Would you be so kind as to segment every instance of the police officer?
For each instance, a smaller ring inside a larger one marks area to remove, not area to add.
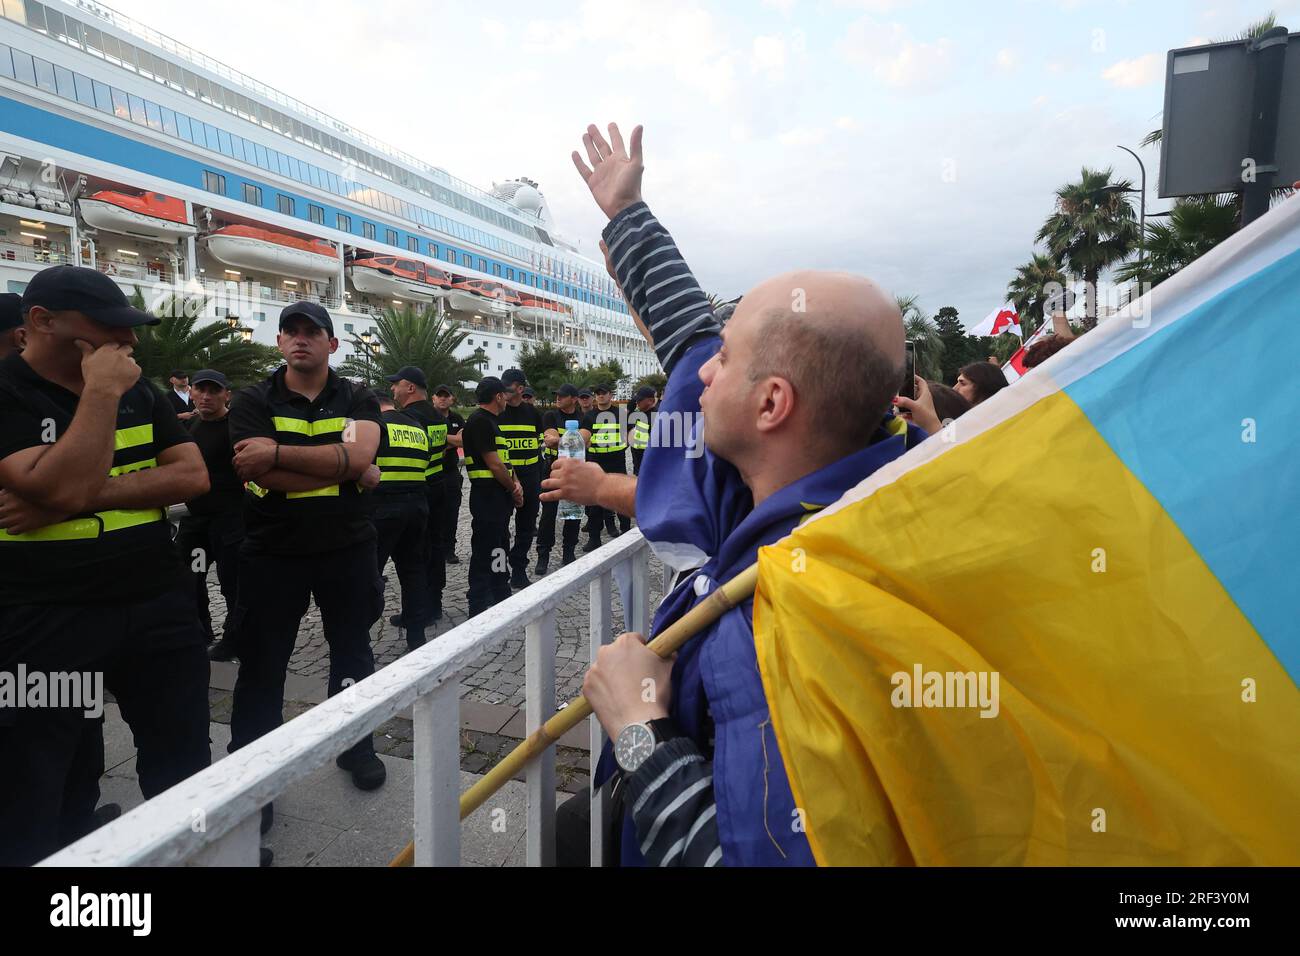
[[[235,629],[239,643],[240,666],[233,697],[230,751],[234,751],[281,725],[286,669],[310,598],[316,600],[330,652],[329,695],[374,673],[369,629],[383,611],[383,592],[377,569],[375,530],[366,513],[362,487],[377,487],[380,475],[373,463],[380,440],[380,410],[372,393],[336,375],[327,361],[338,345],[329,313],[317,303],[297,302],[281,311],[277,344],[287,362],[264,381],[239,391],[231,406],[230,425],[236,473],[246,482],[245,540],[241,550],[240,590]],[[375,789],[387,776],[368,734],[335,761],[361,790]],[[263,809],[263,829],[270,827],[271,807]]]
[[[514,510],[524,504],[524,489],[510,471],[510,456],[506,439],[498,424],[499,417],[506,407],[508,388],[499,378],[486,377],[476,387],[477,410],[470,415],[462,432],[466,472],[470,482],[471,546],[467,596],[469,615],[473,616],[510,597],[511,591],[508,557],[509,551],[509,522]]]
[[[598,463],[606,473],[626,474],[626,446],[618,416],[612,405],[612,386],[607,383],[600,383],[593,390],[595,402],[593,408],[584,415],[580,427],[587,445],[587,459]],[[630,518],[596,506],[589,506],[587,510],[589,538],[583,550],[587,553],[600,547],[602,525],[612,538],[630,529]],[[621,531],[615,528],[616,517]]]
[[[207,369],[195,373],[191,385],[196,415],[183,424],[197,445],[209,477],[210,492],[186,502],[187,514],[181,518],[176,542],[182,561],[192,573],[198,611],[208,642],[215,640],[208,599],[208,570],[215,564],[219,586],[226,605],[226,625],[230,623],[237,600],[239,550],[243,537],[243,487],[233,468],[233,448],[230,440],[228,412],[231,395],[227,378],[218,371]],[[224,661],[232,660],[236,643],[226,628],[221,639],[209,651],[210,659]]]
[[[532,403],[525,401],[526,376],[519,368],[506,369],[501,379],[507,388],[507,405],[497,422],[506,439],[510,452],[510,462],[516,479],[522,487],[524,496],[523,505],[515,512],[515,532],[509,558],[512,571],[511,584],[512,588],[524,588],[530,585],[526,572],[529,554],[536,532],[540,502],[542,417]]]
[[[424,625],[436,623],[442,616],[442,599],[446,577],[443,544],[446,536],[445,527],[444,483],[447,419],[429,402],[426,378],[422,370],[414,366],[406,366],[389,378],[394,404],[410,417],[416,420],[426,432],[429,448],[429,459],[425,470],[424,489],[428,513],[424,537],[424,563],[426,571],[427,604]],[[389,619],[394,626],[405,626],[404,616],[400,614]]]
[[[578,394],[578,403],[581,415],[584,416],[594,408],[594,399],[592,391],[587,388],[581,388]]]
[[[209,489],[202,458],[160,391],[144,379],[132,355],[136,327],[159,320],[132,307],[114,281],[94,270],[62,264],[34,275],[22,296],[27,342],[24,352],[0,360],[0,669],[12,682],[18,674],[72,675],[86,694],[58,706],[0,707],[0,865],[30,865],[93,827],[99,776],[103,773],[102,691],[111,691],[135,737],[140,792],[148,799],[209,765],[208,662],[190,581],[174,550],[165,510],[170,503],[198,497]]]
[[[527,404],[535,407],[536,394],[534,389],[529,386],[525,386],[522,392],[522,399]]]
[[[645,451],[649,444],[655,414],[656,398],[654,389],[648,386],[643,386],[634,395],[635,410],[629,417],[629,444],[631,451],[634,475],[639,476],[641,464]]]
[[[377,567],[381,575],[391,555],[395,565],[401,592],[401,614],[408,650],[423,644],[429,605],[428,595],[426,531],[429,520],[429,502],[425,495],[426,473],[430,465],[429,436],[422,423],[412,416],[396,410],[393,396],[375,389],[383,423],[376,464],[380,471],[380,481],[371,501],[371,516],[376,528]],[[437,455],[441,466],[441,447]]]
[[[455,544],[462,501],[461,433],[466,421],[452,406],[455,400],[454,393],[449,385],[440,385],[434,390],[433,403],[435,410],[447,420],[447,446],[444,457],[443,480],[444,499],[443,512],[443,536],[442,550],[446,564],[459,564],[460,560],[455,553]]]
[[[0,360],[12,353],[22,351],[25,339],[25,331],[23,327],[22,301],[21,296],[14,293],[2,293],[0,297]]]
[[[564,383],[556,393],[556,408],[543,413],[543,480],[549,476],[551,464],[558,458],[558,444],[566,429],[567,420],[578,420],[577,405],[578,390],[572,383]],[[542,502],[540,523],[537,539],[537,563],[535,572],[538,576],[548,574],[550,554],[555,542],[555,530],[559,501]],[[566,565],[577,559],[575,554],[581,521],[573,520],[562,521],[562,565]]]

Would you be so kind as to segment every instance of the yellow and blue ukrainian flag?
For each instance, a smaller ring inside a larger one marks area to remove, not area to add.
[[[883,468],[781,542],[762,549],[754,618],[758,660],[779,746],[815,857],[822,864],[1051,865],[1163,865],[1300,864],[1300,395],[1295,382],[1300,339],[1300,198],[1293,198],[1238,234],[922,445]],[[998,675],[997,716],[969,706],[896,706],[897,674],[929,673]]]

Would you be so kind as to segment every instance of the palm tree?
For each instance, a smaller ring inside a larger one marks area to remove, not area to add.
[[[558,387],[571,379],[572,370],[577,360],[573,352],[547,340],[526,344],[519,354],[518,365],[543,401],[548,401]]]
[[[389,306],[375,321],[375,336],[368,345],[356,332],[350,336],[353,353],[340,365],[340,374],[372,384],[383,382],[384,378],[407,366],[420,367],[431,386],[444,383],[456,386],[480,378],[478,369],[472,360],[456,358],[455,351],[471,331],[446,321],[431,309],[416,311],[408,304],[400,310]]]
[[[1277,26],[1276,13],[1270,12],[1266,17],[1254,23],[1248,25],[1246,29],[1240,32],[1234,37],[1227,39],[1245,41],[1252,41]],[[1147,146],[1160,143],[1162,139],[1162,129],[1157,128],[1149,133],[1141,142],[1140,146]]]
[[[897,306],[902,315],[906,338],[915,344],[915,371],[924,378],[937,381],[942,375],[942,358],[945,347],[937,327],[929,316],[919,307],[917,295],[895,296]]]
[[[1138,235],[1135,212],[1126,192],[1132,190],[1132,183],[1126,180],[1112,182],[1113,169],[1095,170],[1083,167],[1080,182],[1067,184],[1056,191],[1056,210],[1046,221],[1035,238],[1045,243],[1050,253],[1062,266],[1086,282],[1084,327],[1090,329],[1096,326],[1097,284],[1101,273],[1112,265],[1125,259],[1134,248]]]
[[[200,324],[200,317],[210,309],[207,298],[172,296],[157,302],[152,312],[162,318],[158,326],[142,326],[137,329],[138,342],[132,356],[140,366],[144,377],[162,382],[176,369],[192,371],[208,368],[223,372],[235,389],[263,378],[282,361],[279,351],[274,347],[243,340],[243,328],[225,321],[213,321]],[[137,286],[129,300],[136,308],[147,311],[146,301]]]
[[[1054,286],[1058,289],[1065,289],[1068,280],[1059,263],[1050,256],[1035,252],[1030,261],[1017,268],[1015,277],[1007,286],[1007,297],[1016,306],[1021,322],[1022,330],[1026,338],[1035,331],[1045,319],[1044,307],[1049,296],[1048,289]]]
[[[1122,282],[1136,281],[1153,286],[1165,280],[1213,248],[1233,233],[1237,226],[1238,208],[1232,195],[1190,197],[1179,199],[1169,212],[1167,222],[1149,221],[1146,228],[1145,261],[1126,262],[1116,270],[1115,279]]]

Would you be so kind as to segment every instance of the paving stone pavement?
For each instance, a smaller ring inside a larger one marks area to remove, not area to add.
[[[522,708],[525,701],[524,678],[525,674],[524,633],[522,625],[518,633],[507,638],[499,650],[483,655],[461,676],[467,699]],[[557,700],[562,701],[578,696],[588,660],[589,600],[584,587],[559,609],[556,616],[556,666]],[[458,525],[456,552],[461,563],[447,565],[447,584],[443,597],[444,618],[425,634],[432,640],[468,619],[466,595],[470,532],[469,495],[466,481]],[[313,602],[302,622],[295,651],[289,663],[289,674],[326,681],[330,661],[318,610]],[[385,613],[371,631],[377,669],[397,659],[406,649],[404,635],[387,620],[401,610],[396,571],[390,562],[386,570]],[[225,618],[226,608],[214,572],[209,574],[210,613],[217,632]],[[662,565],[652,555],[650,563],[651,608],[656,607],[661,597]],[[623,630],[623,611],[617,586],[613,588],[614,634]],[[552,569],[559,568],[560,552],[558,546],[552,554]],[[530,556],[529,577],[536,560],[535,545]],[[546,587],[546,577],[535,579],[533,587]]]

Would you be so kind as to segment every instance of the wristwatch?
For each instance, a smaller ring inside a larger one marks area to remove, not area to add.
[[[680,736],[670,718],[659,718],[648,722],[628,724],[620,731],[614,743],[613,751],[616,762],[627,773],[635,772],[653,753],[658,746],[673,738]]]

